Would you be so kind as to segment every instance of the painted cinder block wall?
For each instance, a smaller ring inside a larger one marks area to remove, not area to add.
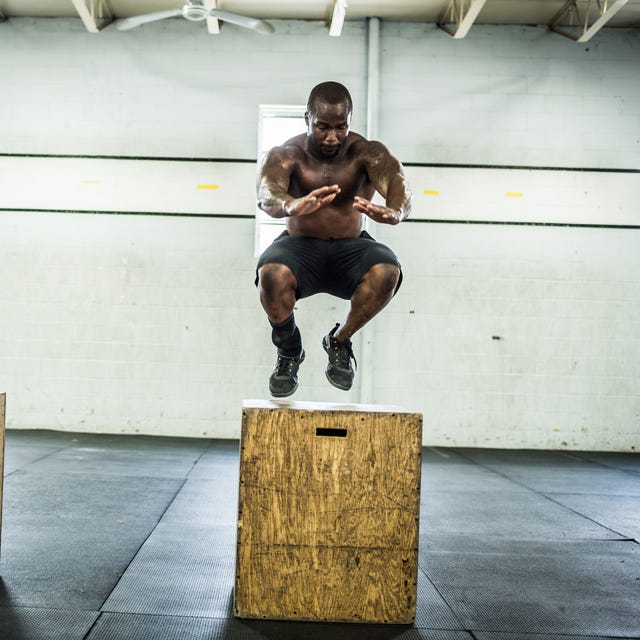
[[[296,400],[393,403],[425,414],[425,444],[442,445],[622,450],[636,450],[640,441],[639,323],[640,263],[637,228],[608,228],[606,205],[598,217],[599,227],[512,225],[500,202],[501,214],[483,224],[467,224],[464,210],[447,222],[430,221],[426,209],[396,228],[373,226],[372,233],[395,248],[404,263],[405,281],[395,300],[354,343],[361,364],[355,388],[346,394],[330,388],[324,377],[320,338],[346,312],[346,303],[322,295],[300,303],[297,313],[308,351]],[[142,216],[7,210],[0,197],[0,390],[8,392],[8,427],[238,438],[241,399],[267,396],[266,382],[275,356],[253,286],[253,211],[239,217]],[[363,131],[366,120],[366,24],[349,22],[341,39],[329,38],[323,24],[278,21],[277,36],[263,39],[226,24],[219,38],[185,21],[171,20],[129,33],[88,34],[75,20],[14,19],[1,24],[0,58],[3,62],[0,108],[0,154],[255,159],[258,104],[300,104],[314,83],[331,77],[349,85],[355,101],[354,130]],[[430,25],[382,23],[380,137],[403,162],[635,170],[640,169],[640,32],[603,30],[592,43],[582,46],[537,27],[475,27],[464,41],[455,41]],[[558,205],[560,224],[567,194],[560,175],[550,206]],[[637,207],[632,194],[622,206]],[[252,188],[239,180],[236,189]]]

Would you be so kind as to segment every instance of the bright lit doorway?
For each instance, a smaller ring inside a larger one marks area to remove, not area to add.
[[[258,167],[262,164],[264,156],[270,149],[281,144],[290,138],[305,131],[304,114],[307,106],[301,105],[259,105],[258,143]],[[277,219],[271,217],[256,207],[255,244],[255,255],[257,256],[284,230],[285,224],[284,218]]]

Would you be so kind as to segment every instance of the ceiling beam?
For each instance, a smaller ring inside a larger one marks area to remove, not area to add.
[[[209,16],[206,20],[207,29],[210,34],[216,35],[220,35],[220,22],[217,18]],[[210,11],[216,9],[221,9],[222,0],[205,0],[204,3],[205,8]]]
[[[600,17],[589,27],[585,30],[582,36],[578,38],[578,42],[586,42],[592,38],[605,24],[627,4],[628,0],[617,0],[610,6],[606,8],[606,1],[604,11],[600,11]]]
[[[581,16],[578,0],[568,0],[549,23],[549,28],[557,33],[581,43],[587,42],[615,15],[627,4],[628,0],[588,0],[583,5],[584,11]],[[575,20],[578,33],[558,24],[566,18],[571,22]],[[593,8],[596,9],[597,18],[590,24]]]
[[[438,22],[438,27],[442,29],[454,38],[458,39],[466,37],[468,33],[487,0],[450,0],[442,17]],[[455,30],[450,27],[451,22],[457,25]]]
[[[347,5],[347,0],[336,0],[334,6],[328,35],[336,37],[340,36],[346,16]]]
[[[72,0],[73,5],[83,22],[87,30],[92,33],[96,33],[108,26],[113,20],[113,15],[109,8],[106,0]]]

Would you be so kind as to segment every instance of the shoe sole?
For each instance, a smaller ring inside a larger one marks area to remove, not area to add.
[[[284,393],[275,393],[270,390],[270,394],[274,397],[277,398],[281,398],[288,397],[294,394],[296,390],[297,390],[299,385],[296,385],[290,392]]]
[[[328,370],[325,370],[325,374],[327,379],[330,383],[333,386],[341,390],[348,391],[350,390],[352,385],[347,386],[341,385],[332,380],[327,371]]]

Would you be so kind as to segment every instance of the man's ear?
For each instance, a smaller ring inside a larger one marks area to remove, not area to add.
[[[305,119],[305,123],[308,128],[309,125],[309,119],[310,115],[308,111],[305,111],[304,117]]]

